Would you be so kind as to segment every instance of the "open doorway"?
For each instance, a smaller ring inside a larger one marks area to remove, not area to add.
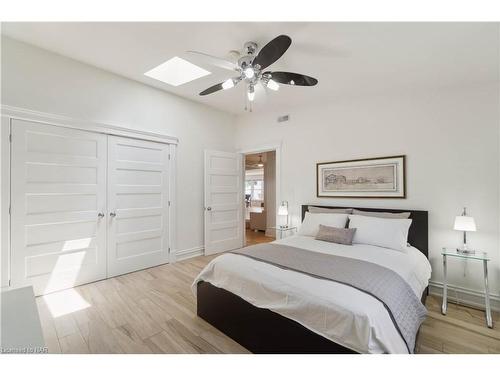
[[[273,241],[275,238],[275,230],[271,229],[276,226],[276,150],[264,152],[247,154],[245,156],[245,217],[245,246]]]

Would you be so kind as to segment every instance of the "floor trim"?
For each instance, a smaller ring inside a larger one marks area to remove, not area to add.
[[[197,246],[199,247],[195,247],[176,251],[175,255],[176,261],[180,261],[191,258],[199,256],[204,255],[204,246]]]

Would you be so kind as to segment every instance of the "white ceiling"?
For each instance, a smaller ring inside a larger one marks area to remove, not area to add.
[[[233,89],[202,97],[198,96],[199,92],[230,77],[230,72],[201,63],[185,55],[186,50],[196,50],[226,58],[230,50],[241,50],[245,41],[255,41],[261,46],[280,34],[288,34],[293,40],[291,47],[277,63],[271,66],[271,70],[284,70],[306,74],[318,78],[319,84],[314,87],[293,87],[282,85],[278,92],[258,90],[253,111],[280,110],[335,100],[358,95],[483,83],[498,80],[499,26],[493,23],[220,23],[115,23],[100,23],[3,23],[1,32],[11,37],[199,102],[233,113],[243,113],[245,101],[244,88],[241,84]],[[175,87],[156,81],[142,74],[174,56],[183,57],[212,72],[212,74],[181,86]]]

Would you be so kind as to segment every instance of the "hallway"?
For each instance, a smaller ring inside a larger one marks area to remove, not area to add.
[[[266,236],[264,231],[258,231],[256,232],[252,230],[247,228],[246,231],[246,246],[249,246],[261,243],[265,243],[270,242],[275,240],[275,238]]]

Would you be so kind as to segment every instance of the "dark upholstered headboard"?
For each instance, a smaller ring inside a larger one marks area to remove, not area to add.
[[[409,212],[411,213],[409,218],[413,220],[409,230],[408,237],[408,242],[423,253],[428,258],[428,211],[401,209],[373,208],[357,207],[323,206],[312,204],[309,205],[302,205],[302,221],[303,221],[309,206],[324,208],[351,208],[373,212],[387,212],[396,213]]]

